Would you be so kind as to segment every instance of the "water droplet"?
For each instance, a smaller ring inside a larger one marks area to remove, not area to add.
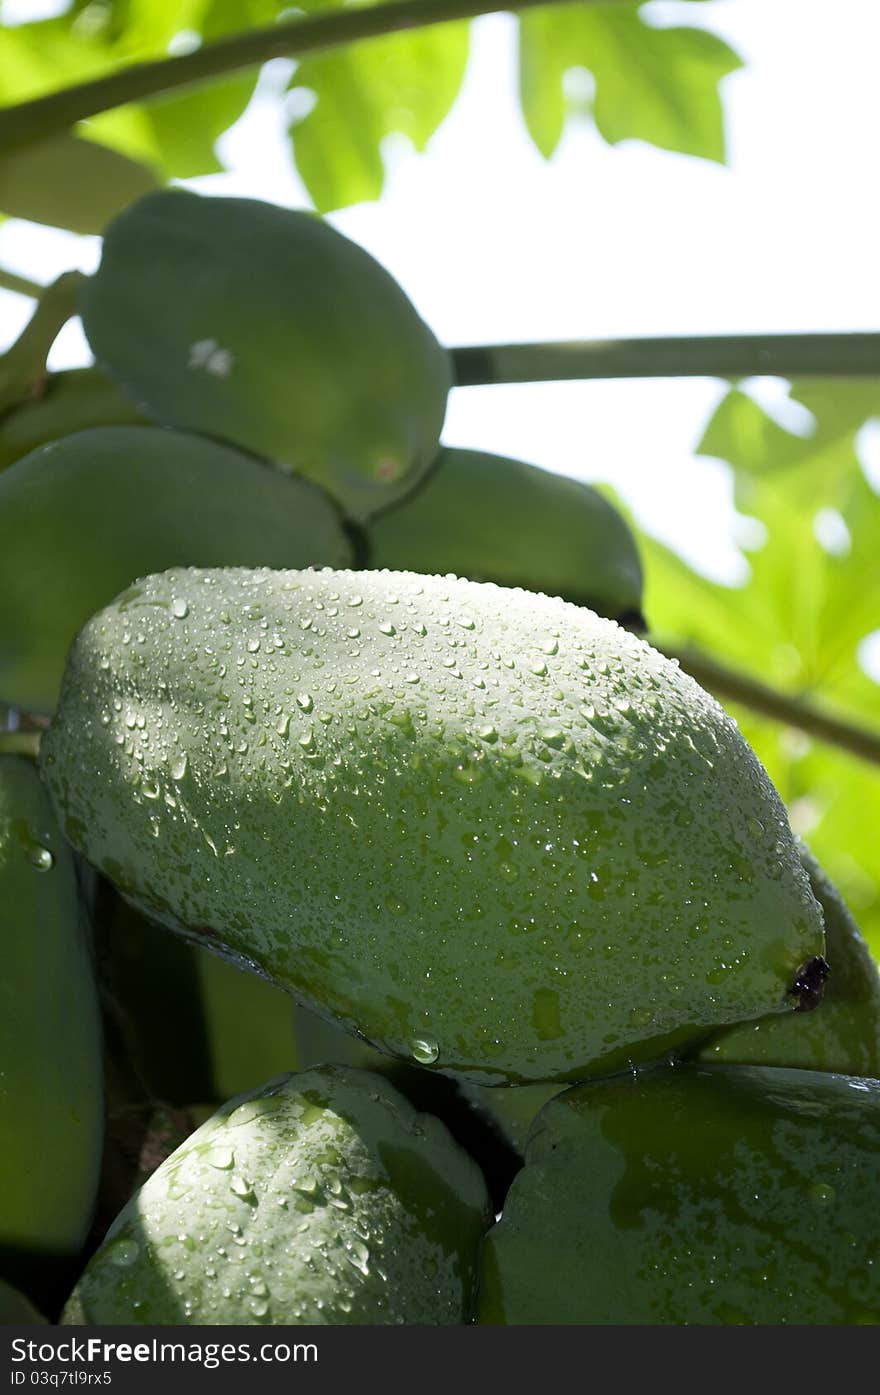
[[[180,781],[184,779],[187,773],[188,759],[186,753],[181,753],[175,760],[171,768],[171,772],[172,778],[176,781]]]
[[[229,1170],[234,1164],[234,1154],[232,1150],[227,1148],[214,1148],[207,1157],[207,1162],[213,1167],[219,1170]]]
[[[354,1240],[347,1252],[347,1257],[352,1265],[365,1276],[369,1276],[369,1269],[368,1265],[370,1254],[368,1247],[362,1241]]]
[[[412,1056],[419,1064],[430,1065],[437,1061],[439,1054],[439,1044],[435,1039],[428,1037],[421,1037],[412,1040],[410,1044],[410,1051]]]
[[[822,1205],[826,1205],[834,1201],[836,1197],[835,1189],[829,1185],[821,1183],[816,1183],[809,1190],[810,1197],[816,1203]]]
[[[50,850],[42,846],[34,845],[29,852],[29,860],[32,866],[39,871],[47,871],[52,869],[55,860],[53,855]]]
[[[127,1267],[134,1263],[140,1254],[140,1246],[133,1238],[123,1236],[109,1247],[109,1258],[113,1264],[122,1267]]]
[[[185,599],[181,598],[175,598],[172,603],[172,612],[175,618],[182,619],[186,618],[189,613],[189,606]]]

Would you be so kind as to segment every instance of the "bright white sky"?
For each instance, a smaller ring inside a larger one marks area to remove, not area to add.
[[[698,7],[659,0],[647,8],[659,17],[699,19],[734,44],[749,66],[723,83],[731,159],[726,169],[631,142],[610,150],[586,124],[569,130],[554,160],[546,164],[527,139],[515,96],[515,20],[500,14],[474,23],[472,57],[462,96],[422,157],[401,141],[389,143],[390,175],[382,201],[343,210],[332,221],[376,255],[401,282],[443,342],[449,344],[669,333],[880,329],[877,214],[880,11],[874,0],[741,0],[724,0]],[[443,440],[515,455],[575,476],[612,483],[643,527],[672,543],[709,574],[731,581],[744,575],[726,467],[693,457],[694,446],[723,388],[711,380],[661,381],[517,386],[456,390],[451,398]],[[220,145],[231,174],[191,182],[202,191],[237,193],[303,207],[309,201],[292,168],[276,105],[259,97]],[[0,226],[0,264],[43,281],[71,266],[95,267],[99,242],[11,221]],[[27,316],[28,302],[0,292],[0,343],[13,339]],[[87,354],[77,326],[69,326],[53,350],[52,367],[83,362]],[[1,13],[35,16],[46,0],[6,0]],[[754,386],[764,402],[780,402],[782,386],[765,379]]]

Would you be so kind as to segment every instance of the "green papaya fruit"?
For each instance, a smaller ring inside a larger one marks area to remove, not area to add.
[[[284,478],[239,453],[202,438],[152,427],[99,427],[44,446],[0,474],[0,698],[32,712],[50,712],[55,705],[66,653],[77,631],[93,613],[141,575],[181,564],[298,565],[345,562],[351,557],[348,542],[331,503],[311,484]]]
[[[489,1217],[485,1187],[477,1168],[434,1117],[417,1113],[382,1076],[354,1069],[330,1066],[280,1078],[227,1104],[165,1161],[121,1213],[82,1276],[65,1311],[64,1322],[94,1324],[447,1324],[468,1322],[473,1309],[479,1240]]]
[[[0,1325],[46,1325],[46,1320],[20,1291],[0,1278]]]
[[[500,1223],[489,1233],[483,1250],[478,1321],[495,1324],[801,1324],[851,1324],[880,1322],[880,1082],[827,1073],[773,1068],[687,1065],[639,1072],[568,1090],[549,1103],[533,1125],[523,1169],[512,1184]]]
[[[368,253],[316,216],[252,200],[203,197],[178,189],[147,196],[123,212],[107,229],[100,268],[83,289],[81,307],[84,328],[97,361],[131,397],[161,423],[207,433],[256,452],[288,470],[313,479],[337,499],[351,518],[362,518],[407,492],[436,456],[451,380],[450,360],[397,283]]]
[[[42,445],[82,430],[102,426],[145,424],[145,419],[111,381],[92,366],[49,374],[41,396],[26,400],[0,418],[0,471]]]
[[[519,461],[477,451],[445,449],[419,487],[407,498],[370,521],[366,531],[371,566],[459,576],[558,595],[615,619],[640,617],[643,585],[642,567],[634,538],[623,516],[592,486]]]
[[[444,1113],[435,1101],[430,1112],[438,1113],[457,1138],[479,1162],[488,1181],[493,1170],[491,1161],[484,1156],[488,1150],[495,1156],[498,1150],[491,1145],[499,1141],[521,1157],[531,1124],[540,1110],[563,1086],[556,1084],[544,1084],[486,1088],[461,1080],[456,1083],[461,1097],[453,1111],[449,1106]],[[393,1081],[416,1104],[417,1085],[414,1077],[409,1091],[398,1073],[401,1062],[298,1004],[295,1009],[295,1032],[299,1065],[303,1069],[324,1063],[341,1063],[389,1072]],[[506,1181],[510,1166],[510,1158],[496,1159],[494,1170]],[[473,1117],[459,1130],[454,1124],[469,1113]],[[485,1134],[488,1125],[496,1137],[487,1141]]]
[[[726,1063],[745,1063],[795,1067],[880,1078],[880,971],[842,897],[804,845],[799,851],[814,894],[824,913],[827,958],[830,972],[819,1012],[773,1017],[728,1028],[699,1052],[701,1059]]]
[[[72,650],[58,713],[42,742],[43,768],[69,839],[140,908],[204,946],[252,963],[299,998],[389,1052],[488,1084],[579,1078],[696,1044],[715,1026],[795,1009],[821,972],[822,922],[776,792],[730,717],[676,665],[612,622],[555,598],[478,583],[406,573],[189,569],[145,579],[91,620]]]
[[[547,1092],[548,1087],[514,1087],[492,1090],[469,1085],[465,1082],[384,1053],[300,1005],[296,1005],[294,1018],[297,1052],[300,1070],[324,1064],[351,1065],[383,1073],[417,1110],[434,1115],[442,1121],[456,1141],[477,1163],[484,1177],[494,1212],[498,1210],[521,1163],[521,1151],[517,1149],[506,1127],[483,1098],[495,1095],[526,1094],[541,1090]]]
[[[103,1103],[100,1023],[91,951],[73,857],[59,830],[49,800],[33,763],[16,756],[0,756],[0,942],[4,966],[0,983],[0,1117],[3,1126],[0,1153],[0,1272],[30,1292],[44,1292],[84,1244],[98,1184],[103,1132]]]

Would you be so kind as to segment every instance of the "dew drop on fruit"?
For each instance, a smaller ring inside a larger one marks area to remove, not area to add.
[[[410,1051],[414,1060],[423,1065],[429,1065],[435,1063],[439,1056],[439,1044],[435,1039],[428,1037],[414,1038],[410,1044]]]

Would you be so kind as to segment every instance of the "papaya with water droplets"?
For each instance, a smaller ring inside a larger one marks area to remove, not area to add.
[[[281,1077],[228,1103],[161,1164],[115,1221],[68,1302],[63,1321],[81,1324],[460,1324],[472,1319],[480,1241],[489,1218],[486,1190],[478,1169],[435,1117],[417,1112],[382,1076],[351,1068],[329,1066]]]
[[[701,1050],[701,1058],[708,1062],[785,1066],[822,1070],[861,1076],[880,1077],[880,970],[843,898],[808,849],[801,843],[800,854],[814,894],[823,911],[829,972],[820,1011],[761,1019],[724,1030]]]
[[[378,1050],[297,1003],[294,1014],[296,1044],[299,1067],[306,1070],[325,1063],[350,1065],[381,1072],[417,1109],[439,1117],[456,1140],[477,1163],[485,1179],[494,1211],[499,1209],[521,1161],[521,1151],[508,1125],[510,1111],[492,1108],[491,1097],[524,1096],[513,1113],[524,1114],[528,1107],[527,1098],[543,1091],[543,1097],[531,1107],[528,1123],[557,1087],[537,1086],[485,1089]]]
[[[491,1324],[814,1325],[877,1323],[880,1319],[880,1081],[816,1071],[750,1066],[685,1065],[653,1068],[568,1090],[546,1105],[531,1129],[524,1168],[511,1186],[501,1220],[488,1235],[482,1255],[478,1321]]]
[[[59,829],[48,796],[31,761],[0,754],[0,950],[4,969],[0,978],[0,1273],[36,1297],[46,1293],[77,1255],[86,1238],[98,1185],[103,1135],[103,1096],[100,1022],[89,927],[74,858]]]
[[[622,514],[591,485],[512,459],[473,450],[444,449],[420,486],[408,497],[371,520],[366,530],[370,562],[374,567],[442,574],[451,573],[476,581],[490,581],[560,596],[622,622],[641,618],[643,574],[636,542]]]
[[[500,1204],[511,1174],[523,1152],[530,1126],[543,1105],[564,1087],[557,1083],[484,1088],[457,1077],[456,1092],[443,1109],[437,1104],[431,1111],[440,1114],[449,1127],[451,1119],[456,1123],[456,1135],[480,1163],[485,1175],[494,1181],[493,1194]],[[420,1093],[426,1096],[430,1081],[437,1080],[436,1073],[422,1067],[408,1065],[372,1047],[366,1042],[298,1004],[295,1009],[295,1034],[299,1066],[304,1069],[322,1063],[343,1063],[386,1072],[415,1104]]]
[[[364,517],[406,493],[436,456],[451,380],[450,360],[397,282],[375,259],[316,215],[253,200],[204,197],[178,189],[147,195],[124,211],[106,230],[100,267],[83,289],[81,307],[84,329],[100,367],[155,420],[232,442],[324,487],[354,519]]]
[[[822,923],[778,796],[732,720],[679,667],[619,626],[562,600],[482,583],[404,573],[186,569],[143,579],[88,623],[70,654],[59,711],[42,744],[42,768],[69,839],[135,903],[195,942],[256,967],[303,1001],[386,1051],[487,1084],[576,1079],[696,1046],[714,1027],[796,1009],[807,966],[822,962]]]
[[[0,475],[0,699],[28,710],[46,713],[54,708],[67,651],[81,625],[138,576],[182,564],[278,565],[339,564],[350,560],[350,545],[332,503],[309,483],[285,478],[239,452],[193,435],[143,426],[117,426],[81,431],[35,450]]]

